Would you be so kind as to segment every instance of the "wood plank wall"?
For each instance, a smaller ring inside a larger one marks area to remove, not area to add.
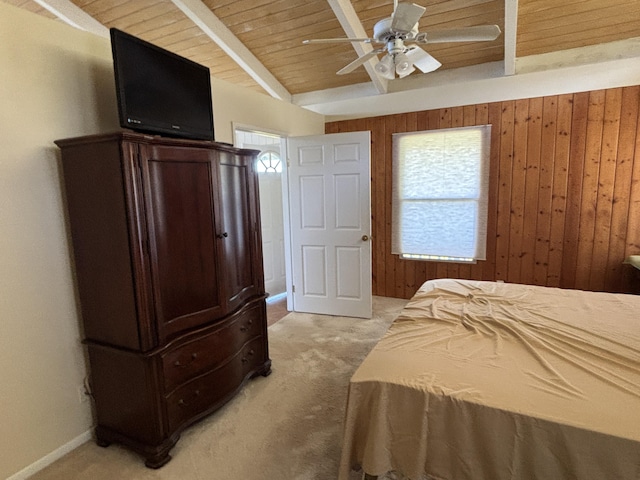
[[[409,299],[425,280],[443,277],[489,280],[600,291],[637,292],[640,278],[631,266],[621,264],[626,256],[640,253],[640,125],[639,120],[640,86],[475,105],[327,123],[325,133],[369,130],[372,142],[372,204],[373,294]],[[487,260],[471,265],[401,260],[390,253],[392,168],[392,133],[484,124],[492,124]]]

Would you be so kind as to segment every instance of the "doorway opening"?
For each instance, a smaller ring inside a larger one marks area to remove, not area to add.
[[[256,168],[258,172],[264,273],[265,289],[269,295],[267,303],[280,301],[286,296],[287,286],[286,250],[287,246],[285,231],[285,225],[283,195],[283,185],[286,165],[285,160],[286,156],[284,144],[284,138],[281,134],[261,131],[248,127],[235,127],[234,132],[235,137],[234,142],[235,146],[242,148],[248,148],[261,151],[257,159]]]

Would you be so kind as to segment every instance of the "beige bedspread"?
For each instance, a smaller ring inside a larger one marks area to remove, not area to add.
[[[412,479],[447,480],[640,480],[640,296],[588,292],[490,282],[435,280],[424,284],[355,373],[349,387],[340,479],[348,479],[350,469],[360,467],[370,475],[379,475],[394,470]]]

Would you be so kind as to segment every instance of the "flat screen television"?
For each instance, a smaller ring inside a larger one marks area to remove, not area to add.
[[[147,133],[177,137],[204,140],[214,140],[213,116],[210,73],[208,68],[114,28],[110,30],[120,125],[125,128]]]

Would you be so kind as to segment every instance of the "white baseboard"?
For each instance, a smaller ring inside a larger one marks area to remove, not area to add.
[[[8,478],[7,480],[24,480],[38,472],[76,448],[90,440],[92,437],[92,429],[90,429],[40,459],[18,472]]]

